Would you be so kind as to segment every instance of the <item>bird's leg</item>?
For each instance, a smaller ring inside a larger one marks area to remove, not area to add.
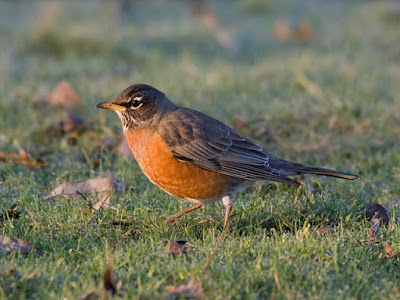
[[[202,204],[195,204],[178,213],[174,214],[173,216],[169,216],[167,219],[167,221],[169,224],[173,223],[176,219],[184,215],[185,214],[197,209],[202,208],[204,208],[204,205]]]
[[[229,219],[229,218],[231,214],[233,206],[233,199],[232,195],[229,194],[223,197],[222,196],[222,201],[225,207],[225,214],[224,227],[225,229],[228,223]]]

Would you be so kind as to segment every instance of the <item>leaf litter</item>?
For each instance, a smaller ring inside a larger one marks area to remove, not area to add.
[[[99,285],[83,295],[77,299],[81,300],[102,299],[109,299],[113,297],[113,296],[117,296],[122,297],[122,290],[121,285],[117,283],[114,277],[113,270],[113,261],[110,255],[108,255],[108,259],[107,268],[103,276],[103,281]]]
[[[26,254],[32,251],[36,251],[35,252],[40,255],[43,254],[43,251],[35,247],[30,243],[22,239],[5,235],[0,235],[0,254],[4,253],[21,252],[22,254]]]
[[[381,241],[378,236],[379,230],[379,219],[374,218],[372,219],[373,225],[369,228],[368,233],[368,234],[370,237],[375,239],[375,242],[379,242]]]
[[[166,289],[170,295],[177,298],[192,299],[204,299],[203,287],[203,283],[206,272],[222,243],[229,231],[232,222],[229,222],[223,231],[211,253],[207,260],[202,269],[198,280],[196,280],[194,276],[191,276],[186,284],[181,284],[177,286],[167,286]]]
[[[77,92],[75,92],[68,81],[60,81],[50,92],[44,99],[52,106],[57,107],[64,107],[68,108],[80,106],[82,101],[81,98]]]
[[[273,26],[273,33],[276,40],[284,42],[288,42],[305,43],[311,41],[315,35],[313,28],[310,23],[306,20],[301,20],[295,24],[291,24],[285,19],[280,19],[275,22]]]
[[[110,201],[110,196],[112,192],[117,193],[121,193],[124,189],[122,183],[118,180],[106,177],[98,177],[90,179],[83,181],[79,181],[65,182],[59,185],[51,191],[51,193],[42,200],[46,201],[54,199],[60,196],[82,196],[86,199],[83,195],[92,194],[96,194],[97,197],[99,197],[99,201],[92,206],[95,210],[99,210],[102,207],[109,207]]]
[[[385,207],[378,203],[373,203],[367,204],[365,211],[365,217],[366,217],[368,221],[373,221],[373,219],[378,219],[382,220],[383,223],[386,227],[389,223],[390,219],[390,214]]]
[[[190,246],[187,245],[187,241],[182,241],[184,240],[177,241],[169,240],[166,246],[165,250],[166,254],[167,254],[173,257],[173,258],[177,258],[178,256],[185,257],[186,257],[190,250]]]
[[[11,161],[16,164],[20,164],[30,169],[34,169],[46,167],[47,166],[47,162],[43,158],[33,159],[24,149],[20,149],[19,153],[11,152],[0,152],[0,161],[6,162],[7,161]]]

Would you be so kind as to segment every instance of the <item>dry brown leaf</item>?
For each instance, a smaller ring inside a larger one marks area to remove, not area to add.
[[[107,268],[103,276],[103,282],[93,289],[78,298],[80,300],[111,299],[115,295],[122,296],[120,292],[119,293],[120,287],[116,283],[114,278],[113,271],[113,263],[111,257],[108,257],[108,263]]]
[[[370,237],[372,237],[376,239],[376,241],[380,241],[379,240],[377,236],[379,231],[379,219],[374,218],[373,220],[372,218],[373,225],[369,230],[368,232]]]
[[[391,258],[394,253],[394,251],[390,244],[386,244],[385,249],[385,257],[387,258]]]
[[[315,231],[315,234],[320,235],[330,234],[334,233],[334,227],[328,226],[324,226],[319,228]]]
[[[12,237],[5,235],[0,235],[0,254],[6,252],[6,253],[10,253],[19,251],[24,254],[26,254],[34,250],[37,254],[41,255],[43,253],[42,250],[36,248],[31,244],[23,239]]]
[[[71,133],[76,131],[80,131],[84,130],[86,126],[84,123],[83,119],[77,115],[73,114],[68,114],[66,117],[60,120],[55,123],[56,127],[62,132],[60,133],[66,134]]]
[[[121,155],[126,159],[128,159],[132,157],[131,151],[128,143],[125,137],[124,136],[122,137],[117,149],[118,149],[118,153]]]
[[[100,165],[101,159],[101,152],[99,151],[95,151],[93,155],[92,164],[92,168],[94,169],[98,169]]]
[[[212,30],[212,31],[216,36],[217,40],[222,46],[231,48],[233,43],[231,35],[227,30],[225,30],[218,20],[218,18],[211,6],[210,6],[208,1],[204,0],[192,0],[190,2],[193,13],[199,16],[199,18],[203,24],[207,27]]]
[[[186,256],[188,253],[190,249],[190,247],[186,245],[187,241],[175,241],[169,240],[166,246],[165,251],[168,255],[170,255],[175,258],[178,256]]]
[[[70,84],[66,81],[61,81],[46,97],[46,98],[50,105],[57,107],[64,107],[68,108],[75,107],[81,105],[81,98],[72,88]]]
[[[282,19],[275,22],[273,26],[273,33],[275,38],[280,41],[290,41],[300,43],[304,43],[309,41],[313,38],[314,34],[313,29],[310,23],[306,20],[302,20],[293,26],[289,24],[288,20]]]
[[[304,43],[310,41],[313,37],[313,29],[311,25],[308,21],[304,20],[303,20],[296,24],[296,25],[293,30],[291,35],[293,40],[297,42]]]
[[[57,186],[49,195],[44,198],[44,200],[50,200],[62,195],[76,196],[80,194],[83,195],[87,194],[94,193],[100,196],[108,195],[112,192],[119,193],[123,191],[123,186],[121,182],[117,180],[106,177],[98,177],[82,181],[65,182]],[[107,202],[104,199],[103,202]]]
[[[275,22],[273,26],[273,33],[275,38],[280,41],[287,41],[291,39],[291,36],[292,34],[290,26],[287,20],[279,20]]]
[[[100,200],[93,205],[93,209],[98,210],[100,210],[102,206],[106,208],[109,207],[110,201],[110,193],[105,193]]]
[[[237,129],[239,129],[244,126],[248,123],[245,119],[246,118],[244,118],[240,116],[235,116],[233,120],[234,127]]]
[[[118,292],[117,284],[116,284],[113,273],[113,261],[111,257],[109,255],[107,268],[106,270],[103,277],[103,289],[110,292],[114,295]]]
[[[371,203],[366,206],[365,213],[365,215],[368,221],[373,221],[373,219],[381,219],[384,225],[386,226],[389,224],[390,218],[390,214],[386,209],[386,208],[381,205],[377,203]]]
[[[167,286],[166,289],[170,294],[178,298],[182,297],[186,299],[199,299],[203,298],[203,288],[201,282],[196,281],[192,275],[187,284],[182,284],[176,287],[172,286]]]
[[[34,159],[23,149],[21,149],[18,154],[13,152],[0,152],[0,161],[6,161],[10,160],[14,162],[12,163],[24,165],[26,167],[30,169],[42,168],[46,166],[47,166],[47,162],[43,159],[42,158]]]

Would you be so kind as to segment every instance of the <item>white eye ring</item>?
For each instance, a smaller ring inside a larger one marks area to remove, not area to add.
[[[132,110],[134,110],[140,108],[143,104],[144,103],[140,101],[142,100],[142,97],[137,97],[133,98],[133,102],[131,98],[130,99],[131,104],[132,102],[136,104],[136,103],[140,102],[137,106],[130,105],[132,106],[128,107]]]
[[[136,106],[130,106],[130,109],[135,110],[139,108],[144,104],[142,103],[139,104],[139,105],[135,107]]]

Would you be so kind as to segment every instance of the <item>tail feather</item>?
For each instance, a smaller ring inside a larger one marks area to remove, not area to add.
[[[338,171],[330,169],[316,167],[310,166],[302,166],[305,168],[299,169],[299,173],[313,174],[318,175],[328,176],[350,180],[358,179],[359,177],[358,175],[340,171]]]
[[[305,165],[291,162],[287,161],[274,157],[273,159],[270,159],[270,165],[271,167],[280,171],[285,175],[306,174],[310,174],[328,176],[350,180],[358,179],[360,177],[354,174],[325,168],[317,167],[310,165]]]

